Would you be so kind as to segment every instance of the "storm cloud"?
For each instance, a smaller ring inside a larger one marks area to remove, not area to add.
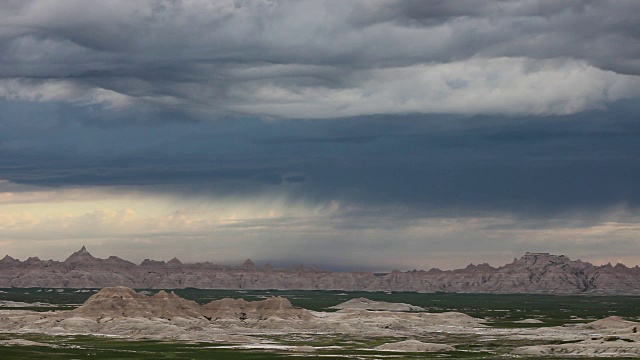
[[[640,263],[627,254],[637,246],[635,224],[640,217],[640,122],[640,27],[635,16],[640,10],[638,1],[268,1],[30,1],[0,2],[0,246],[24,255],[36,241],[45,249],[64,251],[82,243],[95,244],[106,256],[122,251],[159,254],[179,253],[187,260],[212,260],[245,254],[281,263],[318,262],[341,268],[419,267],[424,253],[434,263],[458,253],[460,263],[479,253],[500,262],[526,250],[574,253],[594,260],[617,259]],[[366,258],[352,260],[358,252]]]
[[[254,1],[105,1],[97,4],[78,1],[41,1],[5,2],[2,6],[0,97],[31,101],[67,101],[83,105],[98,104],[112,108],[143,106],[153,108],[176,109],[201,117],[222,117],[230,115],[271,116],[281,118],[329,118],[379,114],[424,113],[503,114],[568,114],[604,106],[613,101],[638,96],[640,63],[639,31],[634,17],[639,5],[633,1],[479,1],[475,2],[411,1]]]
[[[321,203],[336,200],[371,206],[397,205],[429,213],[456,209],[463,212],[482,210],[505,211],[533,216],[551,216],[555,213],[585,208],[595,211],[622,203],[635,210],[640,204],[640,195],[635,186],[640,180],[640,161],[636,155],[640,150],[640,126],[635,119],[639,107],[634,103],[619,103],[605,110],[567,116],[533,117],[426,115],[384,116],[308,121],[287,121],[267,122],[257,119],[235,119],[213,122],[164,121],[133,125],[120,123],[101,126],[84,121],[92,116],[73,107],[59,106],[56,112],[47,109],[46,121],[39,120],[42,108],[30,109],[30,103],[6,103],[4,109],[33,119],[5,120],[1,138],[3,156],[0,162],[3,178],[14,183],[48,187],[91,186],[132,186],[189,196],[207,195],[244,197],[264,193],[284,194],[289,198]]]

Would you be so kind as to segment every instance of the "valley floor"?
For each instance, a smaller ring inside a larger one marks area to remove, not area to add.
[[[187,300],[173,293],[161,292],[150,296],[125,288],[109,288],[95,293],[79,307],[69,304],[49,304],[40,296],[34,296],[31,303],[23,296],[20,302],[7,291],[0,293],[5,309],[0,311],[0,353],[3,359],[47,358],[51,359],[84,358],[90,359],[136,358],[173,359],[226,358],[243,359],[296,358],[356,358],[360,359],[461,358],[493,359],[498,357],[547,358],[581,357],[640,358],[640,325],[632,315],[636,298],[617,299],[631,306],[625,317],[612,316],[603,308],[590,319],[568,314],[565,318],[553,318],[532,306],[522,315],[523,303],[512,303],[508,309],[485,309],[487,316],[479,317],[477,307],[472,316],[456,311],[433,312],[424,302],[399,303],[399,296],[409,300],[416,299],[410,294],[371,294],[377,301],[355,296],[360,294],[337,293],[331,294],[319,293],[310,295],[333,296],[334,300],[352,299],[314,310],[297,307],[284,297],[255,296],[253,301],[225,299],[206,303]],[[594,298],[593,302],[607,302],[600,298]],[[396,301],[390,302],[381,301],[386,297]]]

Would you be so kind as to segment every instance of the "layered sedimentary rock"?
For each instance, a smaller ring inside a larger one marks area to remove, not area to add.
[[[392,272],[385,274],[366,272],[336,272],[300,267],[289,269],[275,269],[270,266],[259,267],[249,260],[237,267],[217,265],[209,263],[184,264],[175,258],[167,262],[147,259],[138,265],[114,256],[104,259],[95,258],[84,247],[62,262],[32,258],[22,261],[6,256],[0,260],[0,287],[98,288],[113,286],[125,286],[133,288],[173,289],[190,287],[208,289],[286,289],[309,290],[448,292],[501,293],[598,293],[629,294],[640,293],[640,270],[638,266],[630,268],[621,264],[597,266],[579,260],[573,261],[565,256],[542,253],[529,253],[509,264],[496,268],[486,264],[470,265],[464,269],[445,271],[434,269],[427,271]]]
[[[0,332],[27,332],[63,335],[83,333],[122,336],[133,338],[172,339],[243,342],[257,340],[248,338],[229,340],[229,334],[243,337],[254,334],[307,334],[330,333],[364,336],[405,337],[430,329],[441,331],[456,326],[472,331],[484,327],[482,320],[460,313],[451,312],[441,313],[416,313],[380,311],[370,311],[359,309],[347,309],[334,312],[315,312],[293,306],[286,298],[274,297],[250,302],[240,299],[220,299],[203,305],[181,298],[175,294],[162,291],[150,297],[126,287],[117,286],[103,289],[89,298],[84,304],[74,310],[44,312],[13,310],[0,311]]]
[[[309,319],[312,317],[310,311],[300,308],[294,307],[288,299],[281,297],[273,297],[260,301],[247,301],[243,299],[233,299],[227,298],[213,301],[204,305],[202,312],[211,318],[220,319],[264,320],[268,318],[289,319]]]
[[[623,357],[638,358],[640,355],[640,334],[638,330],[640,323],[626,320],[616,316],[613,316],[583,324],[578,324],[566,325],[560,328],[566,331],[573,331],[582,332],[589,335],[580,340],[559,344],[539,345],[518,347],[511,352],[516,355],[555,356],[568,356],[573,357],[577,356],[590,357]]]
[[[379,311],[427,311],[421,307],[403,303],[391,303],[385,302],[375,301],[365,298],[355,298],[331,307],[329,308],[333,309],[337,309],[341,310],[346,309],[359,309]]]
[[[273,297],[258,301],[249,301],[227,298],[213,301],[202,306],[194,301],[184,299],[172,292],[168,293],[163,290],[152,296],[148,296],[126,287],[118,286],[103,289],[89,298],[84,304],[70,312],[75,316],[88,318],[121,317],[160,318],[164,319],[185,318],[225,319],[244,320],[250,319],[263,320],[274,317],[280,319],[311,319],[311,313],[307,310],[295,307],[284,297]]]
[[[147,296],[137,292],[129,288],[120,286],[118,287],[106,288],[91,296],[83,305],[72,311],[76,316],[91,317],[114,317],[118,316],[127,317],[140,317],[149,318],[153,317],[169,319],[176,317],[186,318],[203,316],[201,306],[196,302],[184,299],[178,296],[174,293],[167,293],[163,290],[152,296]]]

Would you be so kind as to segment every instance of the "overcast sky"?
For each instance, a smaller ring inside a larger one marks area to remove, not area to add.
[[[335,269],[400,270],[461,267],[471,262],[501,265],[528,251],[551,252],[598,263],[640,264],[640,47],[640,2],[635,0],[391,1],[162,0],[134,1],[10,0],[0,2],[0,255],[62,260],[85,244],[96,257],[115,255],[131,260],[180,258],[184,262],[206,261],[235,264],[251,257],[257,264],[313,264]]]

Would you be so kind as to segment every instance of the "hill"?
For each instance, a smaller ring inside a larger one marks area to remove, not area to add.
[[[189,287],[207,289],[252,289],[375,291],[455,292],[478,293],[544,293],[567,294],[590,293],[615,294],[640,294],[640,270],[638,266],[631,268],[621,264],[597,266],[580,260],[574,261],[563,255],[554,255],[546,253],[528,253],[508,264],[495,268],[486,264],[470,265],[463,269],[445,271],[437,269],[404,272],[395,271],[385,274],[366,272],[334,272],[312,268],[298,267],[287,269],[276,269],[270,266],[259,267],[249,260],[236,267],[204,263],[186,264],[175,258],[167,262],[146,259],[138,265],[114,256],[104,259],[95,257],[83,246],[63,262],[33,258],[23,261],[7,256],[0,260],[0,287],[97,288],[120,286],[135,288],[176,289]]]

